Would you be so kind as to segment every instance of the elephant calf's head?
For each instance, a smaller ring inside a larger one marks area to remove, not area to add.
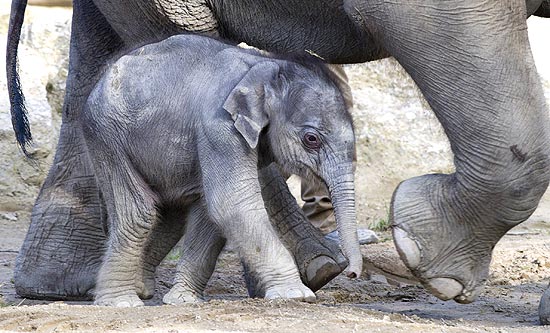
[[[338,77],[323,64],[316,61],[277,61],[267,60],[254,65],[235,87],[224,104],[224,109],[231,114],[236,128],[252,149],[256,148],[262,137],[270,157],[286,171],[307,178],[318,177],[322,179],[335,176],[336,170],[352,163],[355,153],[353,124],[349,108],[349,100],[346,89],[340,87]]]

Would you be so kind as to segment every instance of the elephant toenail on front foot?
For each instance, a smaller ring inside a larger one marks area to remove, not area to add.
[[[427,281],[424,285],[428,290],[432,294],[442,300],[448,300],[452,299],[461,298],[461,295],[466,301],[467,299],[466,295],[462,295],[463,288],[464,289],[462,284],[455,280],[450,278],[434,278]]]
[[[394,226],[392,231],[395,245],[402,259],[407,267],[412,270],[416,269],[420,263],[421,257],[420,251],[419,247],[415,241],[409,237],[407,232],[402,229],[398,227]]]
[[[314,293],[308,290],[292,289],[290,289],[287,293],[287,298],[292,299],[298,299],[307,302],[314,302],[316,301],[316,297]]]
[[[126,296],[114,297],[99,297],[94,301],[94,305],[103,306],[118,307],[122,308],[123,307],[127,308],[128,307],[141,307],[145,304],[135,295],[124,295]]]
[[[468,304],[473,302],[481,292],[483,288],[479,286],[473,290],[464,291],[458,296],[454,298],[455,301],[462,304]]]
[[[456,297],[455,296],[454,300],[459,303],[463,304],[467,304],[472,302],[474,300],[467,295],[460,295]]]
[[[266,292],[264,298],[269,300],[280,299],[284,297],[277,291],[272,291],[270,290]]]

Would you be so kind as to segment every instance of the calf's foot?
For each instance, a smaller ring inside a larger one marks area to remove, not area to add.
[[[170,290],[163,298],[163,303],[166,304],[175,305],[184,304],[204,302],[201,296],[185,284],[183,283],[176,283]]]
[[[289,299],[308,302],[315,302],[316,298],[315,294],[307,287],[301,283],[295,283],[293,284],[287,284],[278,286],[274,286],[266,288],[264,298],[269,300],[276,299]]]
[[[104,306],[121,307],[140,307],[145,305],[142,300],[134,293],[122,293],[124,294],[115,295],[111,294],[107,295],[103,295],[96,298],[94,305]]]
[[[136,288],[135,281],[138,281],[137,276],[133,279],[128,279],[128,272],[112,270],[112,266],[117,267],[121,265],[112,265],[112,262],[107,261],[102,267],[98,275],[94,305],[118,307],[137,307],[145,305],[138,295],[138,291]]]

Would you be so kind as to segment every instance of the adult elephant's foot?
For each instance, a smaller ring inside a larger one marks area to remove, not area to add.
[[[392,199],[391,214],[394,242],[399,253],[406,265],[431,293],[443,300],[453,299],[460,303],[469,303],[475,299],[487,278],[493,247],[508,230],[521,221],[505,223],[498,209],[503,202],[497,202],[498,197],[492,199],[484,193],[469,192],[459,189],[454,175],[426,175],[405,181],[398,186]]]
[[[540,301],[539,306],[539,315],[540,323],[543,325],[550,325],[550,284],[549,284],[546,290],[543,294]]]
[[[308,288],[304,285],[300,283],[293,284],[289,284],[278,286],[274,286],[266,288],[264,298],[269,300],[278,299],[289,299],[308,302],[315,302],[316,298],[315,294]]]
[[[342,254],[329,256],[324,254],[313,256],[316,252],[311,252],[307,247],[303,250],[294,252],[301,279],[310,291],[317,291],[341,273],[347,267],[348,263],[347,259]],[[250,297],[262,297],[263,291],[258,286],[259,282],[257,277],[252,274],[246,265],[243,262],[244,276],[248,292]],[[303,243],[309,243],[305,239]]]
[[[59,300],[92,300],[96,277],[103,257],[106,238],[100,215],[100,200],[93,176],[86,176],[86,168],[70,166],[74,160],[54,166],[49,175],[61,174],[69,178],[63,181],[51,176],[42,189],[33,210],[30,227],[16,261],[14,276],[15,290],[20,297]],[[67,169],[78,173],[78,175],[70,173]],[[58,182],[52,185],[52,181]]]
[[[176,283],[170,290],[163,298],[163,304],[177,305],[184,304],[197,303],[204,302],[201,296],[184,283]]]

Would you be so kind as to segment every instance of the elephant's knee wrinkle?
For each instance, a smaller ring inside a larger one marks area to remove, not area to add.
[[[522,168],[516,174],[516,176],[509,180],[508,184],[509,184],[507,193],[510,199],[515,200],[532,202],[536,205],[546,190],[550,181],[550,155],[543,153],[523,153],[518,150],[513,152],[516,159],[522,163]]]
[[[465,189],[468,196],[479,201],[494,203],[520,211],[529,211],[533,209],[537,206],[540,199],[546,190],[550,181],[550,156],[542,151],[526,151],[522,149],[517,145],[513,145],[509,147],[509,153],[513,155],[507,162],[496,165],[485,165],[484,170],[485,174],[479,174],[470,169],[466,172],[461,172],[458,178],[466,182],[460,181],[459,188]]]
[[[547,181],[544,187],[540,186],[533,186],[529,184],[520,184],[516,186],[512,186],[507,192],[501,196],[502,204],[504,208],[512,212],[516,219],[521,222],[528,218],[537,207],[542,196],[548,184]]]
[[[485,195],[477,196],[478,198],[482,197],[484,201],[488,204],[501,219],[517,224],[527,219],[537,207],[542,196],[545,192],[548,186],[550,179],[550,175],[547,170],[540,168],[540,165],[532,164],[527,160],[523,164],[526,168],[517,169],[507,177],[503,177],[495,184],[485,186],[486,191]]]

